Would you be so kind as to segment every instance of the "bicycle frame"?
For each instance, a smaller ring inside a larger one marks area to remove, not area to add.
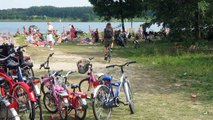
[[[22,86],[23,86],[23,87],[27,93],[29,97],[30,101],[35,102],[36,100],[35,94],[34,93],[32,89],[33,88],[28,87],[30,86],[24,82],[20,81],[19,82],[15,82],[12,78],[1,72],[0,71],[0,76],[5,78],[5,79],[9,84],[10,85],[9,94],[11,95],[15,87],[19,85]],[[4,88],[0,88],[1,90],[2,95],[4,96],[7,94],[4,92]]]
[[[69,95],[66,90],[67,89],[65,89],[61,86],[55,84],[56,80],[55,82],[56,78],[55,80],[55,75],[61,71],[57,71],[59,72],[56,72],[49,77],[50,78],[45,80],[49,80],[47,81],[51,83],[49,83],[50,85],[50,93],[54,96],[55,100],[55,102],[58,106],[59,104],[59,97],[61,96],[63,98],[67,105],[68,107],[68,101],[67,100],[69,99],[66,99],[70,96]]]
[[[98,80],[95,76],[93,72],[92,66],[90,66],[89,79],[89,89],[90,89],[92,85],[94,88],[100,84]]]

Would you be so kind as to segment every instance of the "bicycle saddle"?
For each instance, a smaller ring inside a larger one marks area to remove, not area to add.
[[[112,76],[103,76],[101,79],[101,80],[106,81],[111,81],[112,80]]]
[[[71,84],[71,88],[74,89],[79,87],[79,85],[77,84]]]

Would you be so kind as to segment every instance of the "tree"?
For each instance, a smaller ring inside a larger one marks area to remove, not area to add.
[[[89,1],[93,6],[94,11],[101,17],[102,17],[106,20],[110,20],[112,18],[121,19],[122,26],[122,30],[125,31],[124,23],[124,19],[130,19],[140,15],[141,13],[142,8],[141,7],[143,2],[142,1],[144,0],[89,0]]]
[[[144,0],[144,1],[146,5],[146,10],[152,10],[154,14],[154,19],[150,22],[153,23],[157,23],[162,24],[160,23],[168,24],[171,29],[171,33],[175,33],[172,35],[182,36],[186,36],[183,38],[192,38],[196,39],[205,38],[205,35],[202,33],[205,33],[207,29],[206,28],[210,29],[210,25],[211,27],[213,23],[212,19],[213,17],[212,9],[213,5],[213,1],[211,0]]]

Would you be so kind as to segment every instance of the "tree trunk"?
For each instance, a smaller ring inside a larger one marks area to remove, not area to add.
[[[200,24],[200,17],[199,8],[196,9],[198,10],[195,12],[195,32],[197,40],[201,38]],[[197,6],[198,7],[198,4]]]
[[[122,16],[121,18],[122,30],[123,31],[125,31],[124,22],[124,18]]]

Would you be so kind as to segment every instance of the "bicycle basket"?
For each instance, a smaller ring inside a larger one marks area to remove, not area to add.
[[[83,59],[81,61],[80,59],[77,63],[78,72],[82,74],[84,74],[88,71],[89,67],[89,63],[91,63],[87,60]]]

